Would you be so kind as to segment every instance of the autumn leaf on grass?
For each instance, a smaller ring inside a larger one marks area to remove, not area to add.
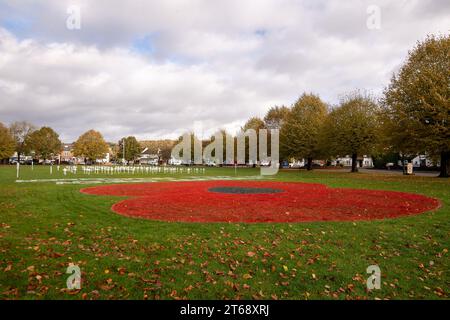
[[[187,292],[191,291],[191,290],[195,288],[191,285],[187,286],[189,287],[184,288],[184,291]]]
[[[250,279],[253,277],[249,274],[244,274],[243,277],[243,279],[247,279],[245,280]]]
[[[171,297],[175,299],[175,300],[179,300],[180,299],[177,294],[177,290],[172,290],[172,292],[168,295]]]
[[[439,287],[437,287],[434,291],[434,292],[437,296],[441,297],[445,296],[445,293],[443,289]]]
[[[247,256],[252,257],[256,255],[256,253],[251,251],[249,251],[248,253],[247,251]]]
[[[63,289],[62,288],[63,292],[65,292],[70,295],[77,295],[81,290],[82,289],[72,290],[67,289]]]
[[[50,255],[54,258],[57,258],[65,256],[64,255],[64,254],[56,252],[54,252]]]
[[[106,280],[106,283],[108,284],[103,284],[99,286],[102,290],[107,291],[108,291],[114,288],[116,286],[113,284],[113,280],[110,278]]]

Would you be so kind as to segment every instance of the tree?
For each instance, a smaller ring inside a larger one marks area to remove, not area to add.
[[[267,139],[268,149],[272,153],[271,138],[271,130],[276,129],[281,131],[282,126],[287,119],[290,113],[290,108],[283,106],[280,107],[276,106],[270,108],[266,114],[264,118],[265,127],[268,129],[268,135]],[[282,157],[280,157],[280,165],[282,162]]]
[[[345,96],[341,101],[340,106],[331,111],[325,123],[323,133],[323,143],[332,155],[351,155],[352,159],[352,167],[351,172],[357,172],[357,160],[359,155],[370,154],[376,147],[378,142],[379,128],[379,124],[378,119],[379,109],[377,105],[371,97],[357,92]]]
[[[250,129],[255,130],[256,134],[257,148],[257,157],[260,161],[265,159],[259,159],[259,132],[261,129],[265,129],[265,124],[263,120],[258,117],[253,117],[248,120],[247,121],[241,129],[244,132]],[[249,145],[250,139],[249,137],[245,137],[245,156],[247,160],[248,158],[250,163]],[[253,163],[253,167],[255,167],[257,163]]]
[[[388,137],[393,149],[402,153],[416,153],[425,152],[432,156],[440,156],[440,177],[449,177],[450,171],[450,132],[449,128],[450,120],[450,35],[445,36],[429,36],[424,42],[419,42],[409,54],[406,62],[401,68],[398,73],[393,76],[390,85],[385,89],[383,102]]]
[[[61,151],[62,144],[57,133],[53,129],[49,127],[43,127],[36,131],[35,131],[28,136],[26,142],[30,149],[34,151],[36,156],[45,160],[57,154]]]
[[[19,122],[15,122],[10,125],[10,131],[14,139],[16,144],[15,149],[18,155],[18,161],[20,161],[20,157],[21,155],[30,151],[30,147],[27,143],[27,139],[30,134],[36,130],[35,126],[25,121],[21,121]]]
[[[94,162],[96,159],[103,158],[107,152],[108,152],[109,148],[107,144],[104,140],[100,132],[93,130],[89,130],[79,137],[77,141],[75,142],[73,152],[75,156],[81,156]]]
[[[247,121],[241,129],[244,131],[248,130],[249,129],[253,129],[259,133],[259,130],[265,128],[265,124],[263,120],[262,120],[258,117],[252,117]]]
[[[271,107],[266,114],[264,118],[265,127],[268,129],[281,129],[283,123],[287,118],[289,114],[290,110],[289,108],[285,106],[280,106],[282,107],[274,106],[276,107]]]
[[[141,154],[142,148],[138,141],[137,140],[134,136],[124,137],[119,141],[119,145],[117,157],[120,159],[124,159],[128,161],[134,161]],[[124,143],[125,145],[125,158],[123,154],[124,152]]]
[[[307,159],[307,169],[311,171],[313,159],[319,156],[323,153],[320,147],[319,140],[319,135],[328,112],[327,106],[317,95],[304,93],[293,106],[287,118],[283,124],[280,133],[280,147],[283,157],[290,157],[299,159],[303,158]]]
[[[15,142],[10,132],[7,127],[5,127],[1,122],[0,124],[0,161],[4,159],[6,159],[10,157],[14,154],[15,146]]]

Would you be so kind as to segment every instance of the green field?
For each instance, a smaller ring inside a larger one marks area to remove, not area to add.
[[[2,166],[0,170],[0,298],[6,299],[288,299],[448,299],[450,284],[450,262],[448,250],[450,245],[450,180],[437,178],[340,172],[300,171],[280,172],[274,180],[324,183],[332,187],[344,187],[393,190],[417,193],[441,199],[442,206],[439,210],[416,216],[381,221],[283,224],[208,224],[172,223],[126,218],[111,211],[110,206],[118,201],[117,197],[85,195],[78,191],[90,184],[57,184],[53,182],[34,182],[16,183],[15,167]],[[65,177],[54,168],[53,176],[49,174],[49,167],[32,167],[22,166],[20,179],[53,179],[74,178],[71,174]],[[66,290],[67,268],[70,262],[78,265],[82,272],[82,289],[75,291]],[[382,273],[381,289],[368,292],[366,288],[366,267],[375,264],[379,265]],[[235,176],[234,169],[206,168],[206,176]],[[258,175],[257,169],[238,169],[237,174],[241,176]],[[75,178],[113,178],[109,175],[96,175],[84,176],[79,173]],[[122,174],[113,177],[156,177],[148,174],[133,175]],[[184,176],[172,174],[177,178]]]

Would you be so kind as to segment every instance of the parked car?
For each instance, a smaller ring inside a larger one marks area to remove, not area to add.
[[[299,162],[293,162],[289,163],[289,167],[292,168],[299,168],[304,166],[302,162],[298,161]]]
[[[394,163],[390,162],[391,163],[386,163],[386,165],[385,165],[388,170],[389,170],[394,167]]]
[[[16,164],[18,163],[18,159],[17,157],[13,157],[9,159],[9,163],[12,164]],[[21,165],[26,164],[26,160],[27,161],[25,157],[21,157],[20,162]]]
[[[172,158],[168,160],[168,164],[170,165],[174,165],[176,166],[184,164],[182,163],[184,162],[180,159],[178,159]]]
[[[47,160],[42,161],[42,164],[47,165],[51,165],[55,163],[55,160],[51,160],[47,159]]]
[[[217,166],[215,162],[211,160],[208,159],[207,161],[206,159],[204,163],[206,166],[213,167]]]

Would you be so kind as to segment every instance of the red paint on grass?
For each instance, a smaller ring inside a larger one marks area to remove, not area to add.
[[[164,221],[203,222],[244,222],[249,223],[272,222],[344,221],[382,219],[419,214],[439,207],[439,201],[422,195],[401,192],[339,188],[330,188],[321,184],[255,181],[199,181],[195,182],[168,182],[108,185],[81,189],[84,194],[126,196],[130,198],[117,203],[112,206],[112,210],[125,216]],[[247,187],[280,189],[284,192],[264,194],[234,194],[211,192],[207,190],[215,187]]]

